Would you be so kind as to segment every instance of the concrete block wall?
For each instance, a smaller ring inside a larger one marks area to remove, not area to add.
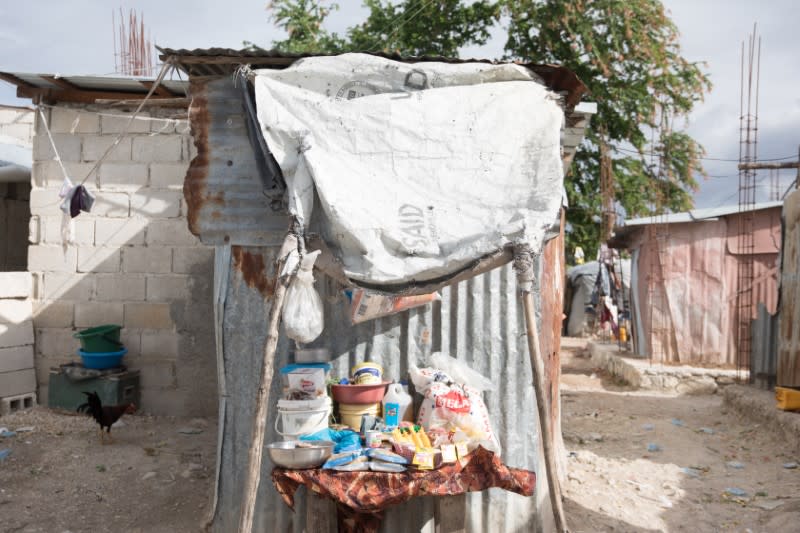
[[[75,217],[75,244],[64,250],[61,244],[61,218],[58,195],[63,175],[39,118],[36,123],[32,177],[30,240],[28,268],[34,275],[35,292],[34,317],[37,380],[41,397],[46,397],[50,367],[72,360],[79,344],[71,335],[80,329],[112,322],[123,326],[122,339],[129,351],[123,363],[141,372],[142,408],[149,413],[192,416],[215,414],[217,405],[212,302],[213,248],[205,247],[188,231],[182,182],[194,149],[186,120],[169,120],[176,110],[148,108],[147,120],[134,120],[131,128],[86,183],[97,198],[92,212]],[[127,122],[127,113],[113,107],[52,107],[48,119],[57,150],[73,182],[80,182],[113,143]]]
[[[21,107],[0,105],[0,136],[10,137],[19,141],[24,144],[30,144],[33,136],[33,131],[34,113],[32,109]]]
[[[0,415],[5,411],[2,400],[27,395],[32,396],[36,391],[36,383],[34,365],[34,336],[32,320],[32,306],[30,298],[32,290],[32,276],[26,272],[0,272]]]

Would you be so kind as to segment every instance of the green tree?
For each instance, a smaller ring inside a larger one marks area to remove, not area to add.
[[[275,0],[268,6],[277,25],[287,31],[288,39],[272,43],[278,49],[291,52],[381,51],[406,55],[439,55],[457,57],[460,47],[488,42],[490,31],[500,19],[507,24],[506,59],[563,65],[575,72],[590,90],[589,98],[598,103],[598,113],[594,116],[586,140],[577,152],[566,182],[569,203],[567,245],[569,257],[577,244],[592,258],[601,239],[600,149],[603,144],[610,150],[615,198],[630,218],[665,210],[684,210],[692,206],[692,193],[697,185],[693,177],[702,171],[700,160],[704,149],[688,135],[673,126],[710,90],[710,83],[700,64],[687,61],[681,54],[678,31],[659,0],[400,0],[363,0],[370,13],[364,22],[348,29],[345,39],[324,29],[324,20],[336,5],[317,0]]]

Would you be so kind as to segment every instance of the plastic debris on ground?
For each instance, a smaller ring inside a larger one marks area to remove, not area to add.
[[[694,478],[699,478],[702,472],[699,470],[694,468],[688,467],[684,467],[683,469],[682,467],[682,472],[688,476]]]
[[[0,461],[2,461],[7,457],[10,455],[11,451],[10,449],[4,449],[0,450]]]
[[[796,462],[788,462],[786,463],[785,463],[781,466],[785,469],[797,469],[798,467],[798,463]]]
[[[22,426],[24,427],[20,427],[15,430],[18,433],[31,432],[35,430],[35,426]]]
[[[13,431],[8,430],[8,428],[3,427],[1,428],[0,429],[0,437],[4,438],[15,437],[17,433]]]
[[[672,425],[679,427],[684,427],[685,425],[683,421],[679,419],[675,418],[674,417],[671,421]]]
[[[715,433],[713,429],[712,428],[702,427],[698,429],[698,432],[700,432],[708,434],[713,434]]]
[[[726,463],[727,467],[735,469],[744,469],[745,465],[743,463],[736,461],[730,461]]]
[[[642,425],[642,429],[646,431],[653,431],[655,428],[654,424],[648,423]]]
[[[731,496],[740,497],[745,497],[747,496],[747,492],[742,489],[734,487],[730,487],[725,489],[725,493]]]
[[[650,452],[657,452],[662,451],[662,447],[659,444],[655,443],[648,443],[647,446],[647,451]]]
[[[754,506],[764,510],[771,511],[784,504],[786,502],[779,500],[761,500],[753,503]]]

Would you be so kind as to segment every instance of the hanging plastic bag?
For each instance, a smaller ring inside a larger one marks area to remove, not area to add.
[[[323,304],[319,295],[314,287],[313,265],[321,251],[314,251],[303,257],[297,275],[292,281],[287,291],[283,308],[283,319],[286,332],[289,337],[299,343],[310,343],[320,335],[324,327]]]

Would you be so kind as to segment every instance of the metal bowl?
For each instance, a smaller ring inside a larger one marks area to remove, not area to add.
[[[319,467],[331,456],[333,448],[335,444],[329,441],[280,441],[266,445],[267,452],[270,459],[276,466],[291,469],[307,469]]]

